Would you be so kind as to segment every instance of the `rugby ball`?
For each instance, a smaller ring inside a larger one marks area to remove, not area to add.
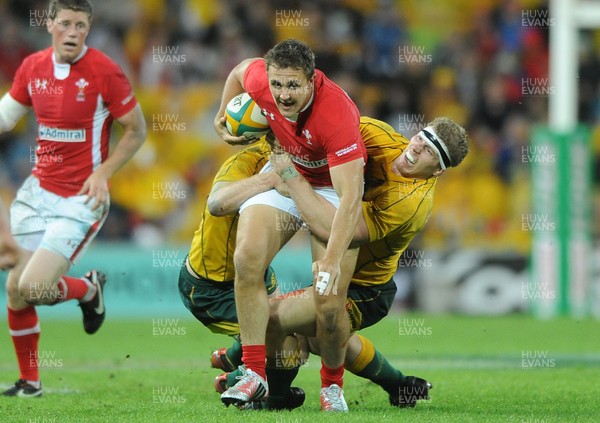
[[[244,136],[247,138],[259,138],[264,135],[270,130],[267,119],[262,113],[260,108],[247,93],[242,93],[232,98],[227,105],[225,113],[226,121],[226,126],[230,134],[234,136]]]

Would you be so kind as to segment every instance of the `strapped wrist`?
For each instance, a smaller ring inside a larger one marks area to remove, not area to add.
[[[294,166],[290,166],[290,167],[284,169],[280,172],[280,176],[283,181],[284,182],[299,175],[299,173]]]

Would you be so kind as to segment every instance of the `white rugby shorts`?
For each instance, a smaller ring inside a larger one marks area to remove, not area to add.
[[[239,212],[240,214],[246,208],[253,205],[265,205],[273,207],[289,214],[301,220],[301,216],[300,212],[291,198],[281,195],[274,189],[258,194],[245,201],[240,207]],[[331,203],[334,207],[339,208],[340,201],[338,195],[333,187],[313,187],[316,193]],[[272,170],[272,163],[268,162],[261,170],[260,173]]]
[[[85,252],[91,242],[96,236],[107,217],[109,209],[109,201],[92,211],[93,199],[84,205],[87,195],[72,196],[66,198],[53,193],[42,188],[37,177],[30,175],[19,189],[10,209],[11,231],[17,243],[25,250],[33,251],[42,248],[58,253],[74,264],[78,258]]]

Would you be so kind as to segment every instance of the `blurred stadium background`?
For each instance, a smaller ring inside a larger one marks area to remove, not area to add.
[[[548,12],[548,2],[536,0],[370,0],[291,1],[269,0],[139,0],[135,1],[95,0],[95,20],[87,43],[104,51],[120,64],[134,85],[149,127],[147,142],[134,159],[111,180],[112,210],[96,242],[73,272],[93,266],[107,270],[111,280],[108,291],[117,312],[152,307],[153,311],[186,313],[175,292],[178,269],[195,230],[216,169],[235,149],[217,138],[212,125],[227,72],[244,58],[263,55],[273,44],[290,36],[306,41],[317,54],[317,66],[349,93],[363,114],[385,120],[408,138],[436,116],[447,116],[466,127],[472,139],[471,151],[464,164],[446,173],[438,182],[433,213],[427,227],[402,258],[396,278],[399,287],[397,309],[493,315],[529,311],[545,282],[531,280],[532,246],[537,232],[562,231],[553,214],[535,210],[532,166],[556,166],[556,154],[531,145],[536,126],[548,126],[548,103],[555,90],[549,78],[549,33],[555,22]],[[600,225],[599,159],[600,153],[600,30],[582,29],[577,47],[577,120],[588,129],[584,139],[589,146],[590,189],[584,200],[588,213],[583,230],[588,259],[584,260],[586,314],[600,315],[598,287],[600,280]],[[5,93],[20,62],[27,54],[50,45],[50,38],[44,26],[48,1],[2,0],[0,4],[0,86]],[[9,203],[35,162],[35,120],[29,115],[14,131],[0,136],[0,196]],[[276,269],[282,280],[292,287],[311,278],[306,234],[302,234],[277,257]],[[560,295],[552,286],[544,292],[553,297]]]

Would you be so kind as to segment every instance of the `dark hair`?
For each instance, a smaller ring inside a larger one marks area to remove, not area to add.
[[[57,15],[60,11],[65,9],[70,10],[77,12],[83,12],[87,14],[89,22],[91,23],[93,16],[93,10],[91,5],[88,0],[51,0],[49,6],[49,19],[55,19]]]
[[[279,68],[293,68],[302,70],[308,80],[313,77],[315,68],[315,56],[311,49],[303,42],[295,39],[288,39],[276,45],[267,52],[265,58],[267,71],[269,66],[273,65]]]
[[[459,165],[466,156],[469,150],[468,136],[465,129],[447,117],[437,117],[426,126],[431,126],[434,130],[439,138],[443,141],[447,148],[450,156],[451,167],[455,167]]]

